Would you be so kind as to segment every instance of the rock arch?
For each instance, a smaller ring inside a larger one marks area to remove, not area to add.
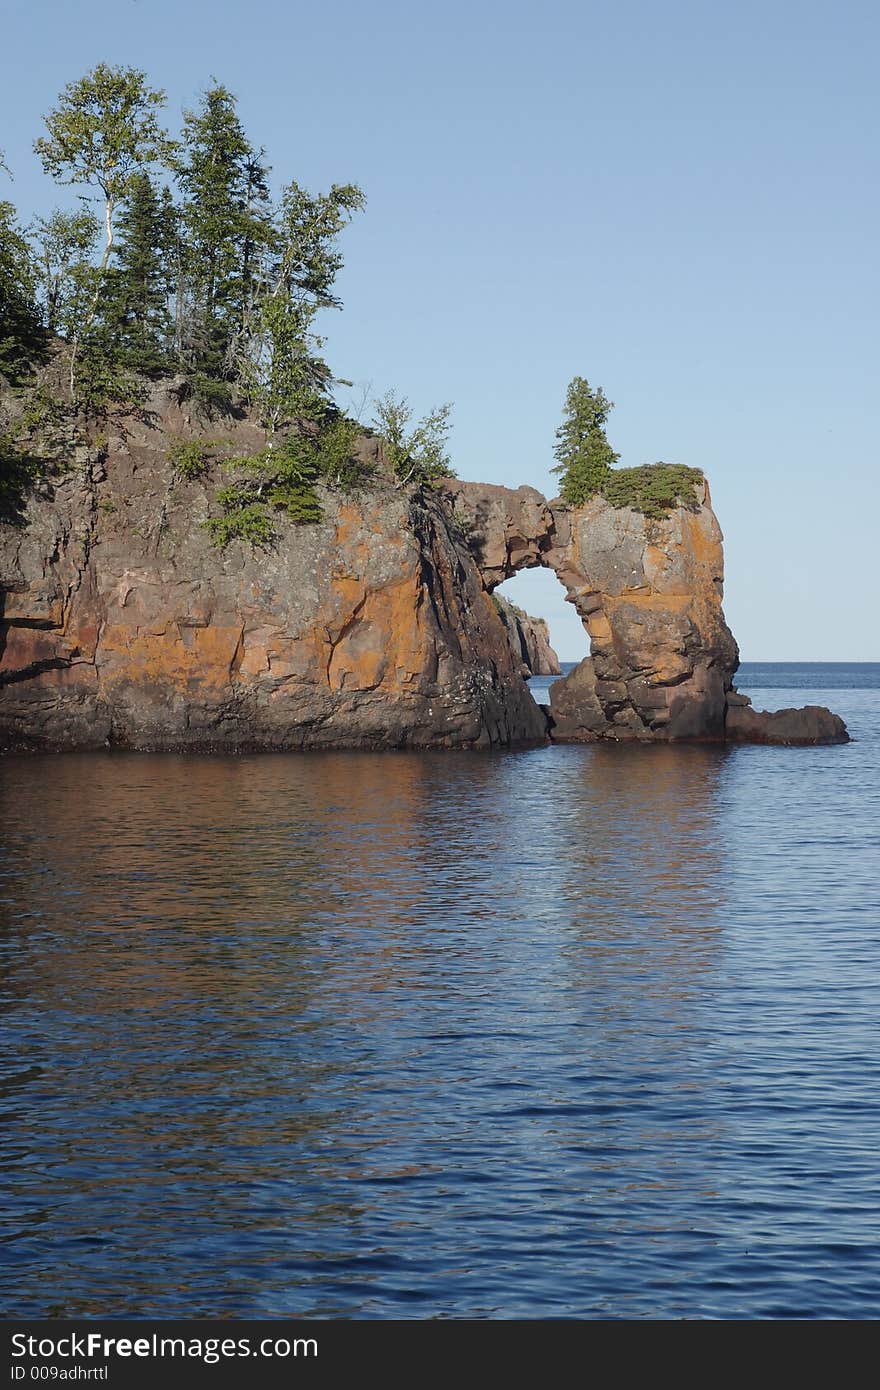
[[[509,488],[454,480],[446,485],[446,499],[489,592],[521,569],[544,565],[555,572],[590,636],[590,653],[567,678],[556,683],[551,692],[554,739],[587,742],[599,738],[650,741],[683,738],[723,739],[728,694],[738,662],[738,649],[722,613],[723,564],[722,533],[712,510],[707,483],[700,484],[692,505],[678,507],[662,520],[652,520],[628,509],[614,508],[599,497],[576,509],[546,499],[532,487]]]
[[[187,416],[173,383],[156,383],[144,410],[113,417],[114,434],[99,447],[71,434],[68,465],[28,497],[22,526],[0,525],[0,749],[119,747],[160,749],[497,747],[545,740],[548,725],[527,687],[490,591],[525,567],[545,566],[555,572],[590,636],[591,655],[551,690],[553,738],[571,741],[735,738],[783,743],[845,741],[843,721],[822,709],[761,714],[731,688],[739,654],[721,612],[722,540],[706,486],[659,521],[597,499],[572,510],[526,486],[516,489],[450,480],[442,491],[397,487],[388,468],[377,468],[370,492],[357,500],[325,490],[321,519],[303,528],[280,520],[272,546],[236,544],[218,552],[200,521],[211,515],[223,477],[219,461],[196,479],[177,477],[168,441],[206,437],[206,426]],[[223,435],[233,456],[251,456],[263,446],[264,433],[252,416],[226,421]],[[21,403],[0,392],[0,423],[16,417]],[[363,438],[364,459],[381,462],[379,440]]]

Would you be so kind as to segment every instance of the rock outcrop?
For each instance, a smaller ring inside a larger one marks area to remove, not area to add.
[[[561,742],[599,739],[723,739],[727,697],[738,662],[737,647],[722,614],[723,557],[721,532],[711,507],[706,483],[688,505],[678,507],[660,522],[596,498],[574,511],[544,499],[530,487],[513,490],[458,482],[447,485],[451,504],[489,589],[525,566],[546,565],[555,571],[591,637],[591,654],[570,676],[551,687],[552,735]]]
[[[545,619],[530,615],[509,601],[496,595],[500,616],[505,626],[515,656],[521,660],[524,676],[561,676],[561,669],[557,655],[550,642],[549,628]]]
[[[456,746],[481,747],[545,739],[547,722],[528,692],[498,613],[465,544],[453,529],[440,499],[401,491],[380,479],[358,503],[327,496],[322,523],[298,527],[288,524],[275,547],[255,550],[238,541],[220,552],[200,523],[208,513],[219,478],[195,483],[177,479],[166,456],[169,438],[187,435],[194,425],[173,395],[157,394],[142,418],[126,418],[108,443],[79,448],[68,471],[29,503],[26,527],[0,526],[0,747],[12,749],[118,746],[134,748],[248,748]],[[234,451],[255,452],[263,438],[247,421],[223,423]]]
[[[723,539],[705,480],[695,486],[693,497],[658,521],[596,497],[575,510],[545,499],[531,487],[510,488],[454,481],[446,486],[451,508],[490,590],[522,568],[544,565],[554,569],[591,638],[591,653],[566,678],[556,681],[550,689],[551,737],[556,741],[585,742],[599,739],[651,741],[732,739],[765,742],[846,742],[846,729],[839,717],[817,707],[778,715],[742,715],[743,699],[732,686],[739,659],[737,645],[723,617]]]
[[[754,710],[749,699],[738,692],[732,692],[728,699],[728,709],[725,729],[726,737],[729,741],[797,746],[844,743],[848,741],[848,734],[843,720],[824,707],[808,706],[797,709],[784,709],[772,712]]]
[[[360,442],[377,465],[377,480],[358,498],[325,495],[323,521],[305,526],[283,523],[276,545],[258,550],[237,541],[217,551],[203,525],[222,479],[218,468],[199,482],[181,479],[169,459],[169,441],[211,433],[167,385],[156,387],[143,412],[115,420],[109,440],[89,434],[68,450],[63,469],[28,500],[23,525],[0,525],[0,750],[116,746],[139,748],[486,747],[546,739],[548,721],[529,693],[522,673],[556,661],[539,628],[518,631],[519,651],[491,593],[519,569],[542,564],[554,569],[591,637],[591,655],[551,689],[552,738],[572,741],[755,738],[794,741],[792,719],[746,713],[731,686],[739,654],[722,614],[722,537],[705,487],[658,522],[598,498],[573,511],[525,486],[517,489],[451,481],[437,493],[398,489],[384,471],[378,441]],[[264,437],[244,416],[222,424],[230,452],[257,453]],[[846,736],[833,716],[806,711],[799,726],[812,741]]]

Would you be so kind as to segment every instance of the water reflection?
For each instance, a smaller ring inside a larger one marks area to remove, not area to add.
[[[0,884],[0,955],[6,1047],[2,1078],[7,1310],[31,1313],[461,1315],[695,1311],[694,1270],[711,1290],[742,1279],[729,1244],[739,1117],[718,1088],[743,1023],[730,1006],[730,917],[736,909],[729,756],[717,749],[542,748],[508,755],[358,754],[231,758],[116,756],[10,759],[0,764],[4,859]],[[723,1310],[725,1294],[698,1298],[697,1310]]]

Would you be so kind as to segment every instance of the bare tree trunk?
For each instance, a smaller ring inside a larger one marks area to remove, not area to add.
[[[102,274],[106,269],[113,244],[113,237],[112,216],[115,205],[115,201],[107,199],[105,206],[105,223],[106,243],[99,270]]]

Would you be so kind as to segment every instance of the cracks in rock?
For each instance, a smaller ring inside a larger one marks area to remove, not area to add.
[[[231,655],[228,670],[228,682],[231,689],[235,683],[235,677],[241,666],[244,657],[245,635],[245,624],[242,623],[240,628],[236,645]]]
[[[427,506],[420,508],[413,506],[411,510],[411,523],[420,543],[420,571],[421,587],[428,597],[437,627],[445,636],[453,653],[460,661],[463,657],[454,622],[451,617],[446,600],[446,587],[442,581],[443,560],[441,556],[436,521]],[[461,566],[456,553],[456,565]],[[451,566],[447,565],[447,569],[451,574]]]
[[[73,663],[73,657],[57,657],[34,662],[25,667],[18,668],[14,671],[0,672],[0,688],[32,679],[46,672],[53,670],[68,670]]]
[[[331,686],[331,670],[337,649],[345,637],[355,625],[366,603],[367,595],[366,589],[342,625],[334,638],[329,628],[325,628],[330,649],[328,654],[325,673],[328,686]]]

